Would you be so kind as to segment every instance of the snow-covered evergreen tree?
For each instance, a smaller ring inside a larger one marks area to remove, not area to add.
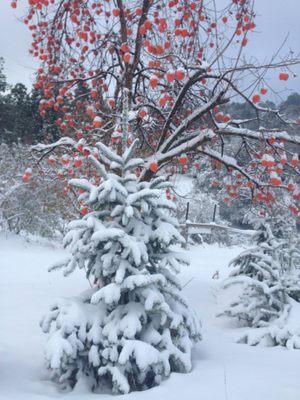
[[[236,317],[250,326],[257,327],[266,326],[270,320],[278,317],[281,313],[286,302],[285,295],[279,283],[281,275],[281,266],[279,260],[279,249],[284,243],[276,240],[272,233],[269,224],[261,223],[255,236],[256,246],[245,251],[231,262],[234,267],[230,274],[229,279],[224,283],[224,287],[239,284],[246,285],[238,299],[233,301],[228,309],[223,313],[231,317]]]
[[[173,371],[186,372],[191,370],[191,351],[193,344],[200,339],[200,323],[180,293],[180,285],[175,276],[181,265],[188,263],[173,246],[184,241],[177,229],[177,221],[170,215],[175,205],[163,197],[163,191],[168,185],[162,176],[149,182],[139,182],[133,170],[143,164],[143,160],[132,157],[136,147],[135,141],[121,156],[102,144],[98,143],[100,162],[94,157],[90,157],[102,178],[99,185],[95,186],[85,179],[70,181],[73,186],[84,190],[79,199],[89,207],[90,212],[81,219],[70,223],[70,229],[64,240],[64,245],[71,249],[71,257],[53,266],[52,269],[63,268],[64,274],[68,275],[76,268],[84,269],[89,280],[93,282],[93,287],[77,298],[57,301],[41,322],[42,329],[50,334],[46,349],[46,360],[53,379],[66,386],[74,386],[80,377],[85,376],[92,389],[110,385],[114,393],[127,393],[134,390],[143,390],[158,384]]]
[[[276,229],[272,229],[270,224],[263,219],[256,221],[255,227],[257,231],[254,237],[256,246],[245,251],[231,262],[234,268],[231,272],[229,277],[222,285],[223,289],[236,287],[235,297],[220,315],[226,316],[237,319],[243,325],[254,328],[243,336],[239,341],[253,345],[260,343],[271,345],[281,345],[289,347],[300,348],[300,322],[298,313],[298,323],[293,310],[297,308],[300,313],[300,305],[296,304],[300,299],[300,272],[299,267],[300,253],[295,246],[291,245],[290,238],[285,237],[283,226],[277,224]]]

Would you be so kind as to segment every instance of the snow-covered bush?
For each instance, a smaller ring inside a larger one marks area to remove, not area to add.
[[[164,197],[163,192],[169,185],[164,178],[157,178],[150,182],[139,182],[132,170],[143,164],[143,160],[132,158],[136,142],[121,157],[99,142],[99,158],[109,166],[109,173],[95,157],[89,156],[102,178],[99,185],[95,186],[85,179],[72,180],[70,184],[85,191],[78,198],[91,209],[82,219],[70,223],[70,229],[64,240],[64,245],[70,248],[71,256],[51,268],[62,268],[66,276],[77,268],[84,269],[88,278],[95,286],[79,297],[60,301],[54,304],[41,323],[43,331],[50,333],[46,351],[46,361],[53,379],[65,386],[74,386],[80,377],[85,376],[92,389],[109,386],[114,393],[127,393],[134,390],[143,390],[159,384],[161,380],[172,372],[187,372],[191,370],[191,351],[193,344],[200,339],[199,322],[180,292],[180,285],[175,276],[181,265],[188,263],[173,245],[182,243],[183,239],[177,229],[178,223],[171,215],[175,205]]]
[[[280,345],[291,347],[300,348],[300,315],[299,313],[296,329],[290,319],[294,317],[293,305],[300,300],[300,271],[299,267],[300,253],[297,247],[297,240],[293,244],[287,234],[287,228],[283,229],[278,224],[273,231],[271,225],[262,219],[256,225],[257,232],[254,237],[256,246],[245,251],[231,262],[234,267],[229,276],[222,285],[223,289],[236,287],[234,300],[227,305],[220,315],[226,316],[236,319],[244,326],[256,328],[246,333],[239,341],[253,345],[264,343],[268,345]]]
[[[0,144],[0,228],[18,233],[22,232],[40,235],[47,237],[53,237],[56,233],[64,231],[65,221],[76,215],[76,210],[72,203],[71,198],[63,195],[63,185],[45,164],[42,168],[36,168],[36,162],[31,155],[29,147],[19,143],[9,146],[5,144]],[[22,178],[25,171],[30,171],[34,171],[32,175],[24,182]]]

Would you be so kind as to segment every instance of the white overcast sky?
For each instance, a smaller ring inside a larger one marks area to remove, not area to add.
[[[248,56],[252,55],[259,59],[261,62],[266,61],[274,54],[287,35],[289,35],[285,50],[282,54],[283,55],[291,48],[296,54],[300,54],[300,0],[256,0],[257,21],[257,32],[252,38],[247,49]],[[22,3],[27,5],[27,0],[19,0],[21,5],[15,13],[10,6],[10,0],[1,0],[0,21],[1,32],[0,37],[0,56],[4,57],[6,64],[6,73],[10,83],[22,82],[29,86],[31,85],[33,72],[36,66],[34,62],[28,54],[28,48],[31,40],[30,35],[25,25],[18,21],[17,16],[21,13]],[[294,90],[300,92],[300,67],[298,66],[292,70],[299,75],[297,78],[291,78],[285,85],[277,80],[278,73],[271,75],[270,80],[270,84],[277,90],[287,89],[287,92],[282,93],[284,98],[289,92]],[[221,5],[227,4],[229,0],[216,0],[217,5]]]

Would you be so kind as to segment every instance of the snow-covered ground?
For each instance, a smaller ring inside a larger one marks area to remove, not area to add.
[[[185,294],[201,317],[203,324],[203,340],[195,350],[193,358],[194,368],[190,374],[174,374],[160,386],[144,392],[132,393],[121,398],[136,400],[180,400],[300,400],[300,380],[299,375],[300,351],[291,351],[281,348],[250,347],[234,342],[237,331],[225,321],[214,317],[217,311],[216,290],[219,281],[211,279],[214,272],[220,270],[220,280],[228,274],[227,262],[242,250],[236,247],[231,249],[214,246],[192,248],[189,252],[192,265],[181,274]],[[65,253],[55,246],[26,242],[23,238],[13,237],[6,238],[2,235],[0,241],[0,400],[51,400],[55,399],[76,400],[111,399],[112,395],[103,395],[88,393],[84,387],[77,387],[72,393],[62,393],[48,380],[43,365],[43,347],[46,339],[39,327],[39,319],[55,298],[62,296],[73,296],[86,288],[86,282],[82,273],[76,272],[68,278],[63,278],[60,273],[47,273],[47,266],[61,257]]]

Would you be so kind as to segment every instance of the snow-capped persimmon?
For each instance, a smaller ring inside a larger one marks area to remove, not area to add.
[[[294,154],[291,161],[291,165],[295,168],[299,165],[300,161],[299,160],[298,154]]]
[[[102,119],[98,116],[96,116],[93,121],[93,124],[94,128],[98,128],[102,126]]]

